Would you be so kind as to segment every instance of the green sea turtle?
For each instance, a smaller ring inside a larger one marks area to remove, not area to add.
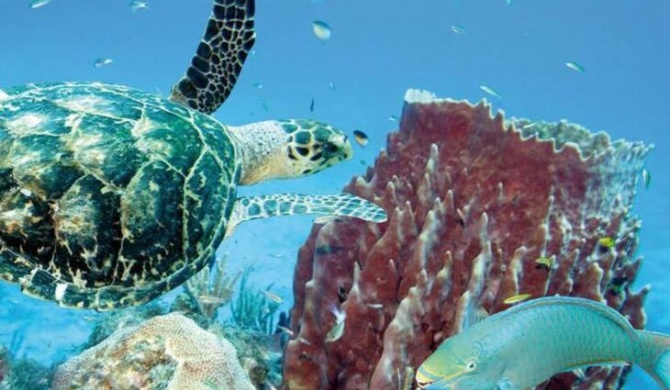
[[[376,222],[386,220],[386,214],[378,206],[352,195],[315,196],[290,194],[237,198],[237,184],[250,184],[273,178],[298,177],[315,173],[352,156],[352,148],[344,134],[330,126],[310,120],[282,120],[261,122],[239,127],[228,127],[209,116],[228,97],[254,40],[254,1],[217,0],[203,39],[184,78],[175,85],[169,100],[122,86],[81,82],[18,86],[0,93],[0,279],[20,284],[24,293],[71,307],[105,310],[145,303],[180,285],[208,264],[218,244],[241,222],[255,218],[302,213],[346,215]]]

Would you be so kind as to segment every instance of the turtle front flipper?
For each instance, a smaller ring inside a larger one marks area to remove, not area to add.
[[[191,62],[184,77],[172,88],[170,100],[205,113],[210,114],[217,110],[230,94],[242,69],[243,64],[252,48],[255,41],[254,19],[255,9],[255,0],[216,0],[203,37]]]
[[[243,197],[239,198],[235,204],[232,215],[227,226],[226,236],[230,235],[238,224],[244,221],[275,216],[301,214],[334,215],[353,217],[376,223],[387,221],[387,214],[382,208],[371,202],[359,197],[348,194],[326,195],[280,194],[274,194],[265,196]]]

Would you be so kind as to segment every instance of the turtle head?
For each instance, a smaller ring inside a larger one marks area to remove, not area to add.
[[[279,120],[253,123],[245,126],[230,128],[242,156],[242,175],[239,184],[253,184],[264,180],[282,178],[294,178],[313,174],[321,171],[353,156],[353,150],[347,136],[341,131],[329,125],[311,120]]]

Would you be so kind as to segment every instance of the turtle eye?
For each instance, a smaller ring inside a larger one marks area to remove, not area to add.
[[[323,146],[323,151],[328,154],[333,154],[337,152],[339,148],[334,143],[330,142],[326,142]]]

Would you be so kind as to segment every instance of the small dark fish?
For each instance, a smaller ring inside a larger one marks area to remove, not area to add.
[[[314,110],[315,99],[313,98],[311,99],[310,108],[310,112],[313,112]]]
[[[368,144],[369,140],[367,134],[360,130],[354,130],[353,132],[355,141],[360,145],[362,146],[366,146]]]

